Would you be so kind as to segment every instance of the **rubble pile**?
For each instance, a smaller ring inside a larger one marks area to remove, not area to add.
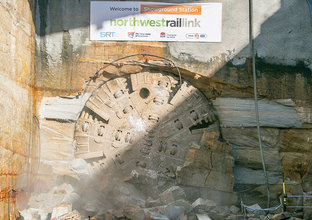
[[[91,215],[86,213],[84,209],[76,211],[77,202],[74,198],[81,200],[80,196],[75,192],[70,184],[62,184],[49,192],[37,195],[33,195],[29,201],[31,208],[21,211],[20,214],[24,220],[80,220],[84,219],[105,220],[238,220],[242,219],[255,220],[279,220],[283,219],[298,220],[303,219],[303,212],[295,213],[281,212],[281,208],[275,212],[267,213],[265,211],[249,212],[243,213],[240,208],[234,205],[229,206],[223,205],[218,205],[215,201],[199,198],[192,202],[188,200],[184,190],[178,186],[173,186],[164,191],[156,198],[149,197],[140,203],[129,204],[121,208],[103,210]],[[260,207],[257,203],[251,207]]]
[[[47,186],[58,186],[33,195],[29,201],[29,208],[20,212],[24,219],[85,219],[89,216],[95,219],[148,219],[196,220],[217,219],[280,219],[287,218],[298,219],[309,214],[267,213],[248,213],[242,214],[239,208],[235,206],[242,199],[249,204],[259,203],[262,207],[266,199],[263,173],[258,148],[257,132],[249,118],[241,108],[246,108],[250,113],[251,100],[216,99],[212,101],[187,81],[180,82],[176,77],[157,71],[146,71],[141,68],[138,72],[107,81],[96,79],[88,88],[89,95],[83,102],[74,97],[68,100],[75,101],[76,113],[65,111],[68,101],[60,100],[54,105],[47,103],[45,118],[41,120],[41,139],[42,149],[40,173]],[[272,191],[271,198],[276,206],[281,190],[281,173],[288,172],[298,179],[286,178],[287,193],[295,195],[303,193],[301,181],[306,188],[309,192],[310,172],[309,158],[298,161],[298,157],[310,151],[309,129],[295,131],[277,128],[263,128],[263,142]],[[290,110],[283,105],[270,102],[264,105],[266,109],[296,115],[295,111]],[[299,171],[293,172],[295,167],[303,167],[306,174],[298,177]],[[307,140],[303,146],[299,154],[297,144],[302,142]],[[234,114],[244,112],[243,120],[237,122],[241,117]],[[289,138],[300,136],[299,138],[289,144]],[[294,200],[294,205],[301,205],[303,200]],[[233,106],[240,110],[233,112]],[[295,150],[297,157],[292,157],[293,153]],[[289,126],[279,125],[283,128]]]

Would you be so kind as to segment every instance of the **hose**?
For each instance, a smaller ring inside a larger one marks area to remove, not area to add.
[[[182,84],[182,79],[181,74],[179,69],[176,65],[171,59],[164,57],[156,55],[150,54],[133,54],[131,55],[125,56],[117,59],[108,63],[99,69],[90,79],[87,84],[86,88],[84,90],[83,95],[85,94],[90,82],[91,82],[92,79],[95,79],[99,77],[99,72],[108,66],[113,64],[121,60],[136,56],[147,56],[154,57],[166,60],[170,62],[176,69],[178,73],[179,77],[179,88],[181,88]]]

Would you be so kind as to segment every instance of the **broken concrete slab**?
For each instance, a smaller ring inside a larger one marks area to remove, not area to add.
[[[42,99],[40,110],[40,117],[42,118],[58,120],[71,121],[76,121],[78,118],[86,102],[89,98],[91,95],[91,93],[83,93],[85,94],[79,96],[65,97],[46,97]]]

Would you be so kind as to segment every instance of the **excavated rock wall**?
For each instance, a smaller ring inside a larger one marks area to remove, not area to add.
[[[34,6],[34,1],[20,0],[0,1],[0,19],[1,23],[0,30],[0,106],[1,113],[0,125],[0,155],[1,159],[0,164],[0,219],[9,219],[8,206],[9,196],[9,192],[12,188],[18,192],[11,192],[10,205],[12,219],[17,208],[21,208],[23,203],[26,204],[27,192],[33,182],[37,166],[38,149],[36,143],[36,125],[33,118],[36,104],[34,89],[35,73],[35,40],[34,35],[35,29],[33,20]]]
[[[65,182],[76,186],[75,191],[69,189],[71,197],[63,201],[73,202],[82,195],[89,201],[82,209],[93,213],[107,206],[98,207],[98,201],[105,201],[101,195],[88,191],[88,187],[105,189],[99,186],[101,181],[88,182],[95,173],[102,169],[102,161],[94,160],[87,161],[89,157],[108,154],[92,146],[96,150],[82,154],[75,152],[77,145],[88,148],[90,143],[84,144],[75,141],[82,131],[83,127],[82,121],[92,121],[103,114],[105,124],[108,116],[101,112],[97,113],[95,118],[87,111],[97,109],[91,103],[93,93],[101,85],[117,77],[125,78],[128,86],[131,80],[128,75],[147,72],[177,74],[176,70],[164,62],[148,57],[134,57],[132,62],[128,60],[118,65],[110,65],[96,78],[89,79],[105,63],[124,56],[139,53],[148,53],[163,56],[174,60],[181,69],[183,78],[187,80],[191,86],[198,88],[209,101],[218,119],[216,130],[203,136],[213,149],[200,148],[196,143],[184,156],[183,169],[177,170],[168,166],[167,174],[177,181],[168,185],[181,184],[190,203],[199,197],[216,198],[215,192],[224,191],[230,194],[222,200],[227,201],[232,195],[232,188],[238,197],[248,204],[258,203],[264,207],[266,203],[266,190],[258,143],[253,102],[253,81],[248,58],[248,1],[217,1],[223,3],[223,39],[221,44],[189,43],[177,42],[171,43],[149,42],[92,42],[88,40],[89,10],[89,1],[75,1],[44,0],[38,1],[36,18],[37,74],[38,107],[41,111],[40,128],[41,145],[40,168],[36,189],[37,193],[59,192],[50,188]],[[280,192],[283,172],[287,183],[287,192],[291,194],[307,193],[311,191],[311,149],[312,100],[310,51],[312,43],[310,36],[312,32],[308,8],[305,1],[283,1],[275,0],[268,3],[255,0],[255,38],[257,57],[256,61],[260,116],[265,159],[269,177],[272,205],[277,205]],[[147,195],[144,187],[139,190],[128,186],[112,192],[113,196],[124,201],[139,203]],[[151,164],[137,160],[138,169],[143,169],[142,173],[136,171],[127,179],[134,185],[143,180],[148,185],[158,185],[152,173],[143,172]],[[105,159],[115,156],[116,166],[122,166],[122,158],[115,152]],[[208,182],[203,181],[203,173],[207,175],[207,170],[212,170],[210,174],[215,181]],[[47,212],[63,199],[57,199],[48,205]],[[88,140],[100,145],[98,139],[91,139],[89,133]],[[291,203],[303,204],[303,200],[296,200]],[[213,161],[215,170],[211,169],[209,162]],[[207,185],[213,187],[213,191],[206,190]],[[155,68],[150,68],[150,64],[156,64]],[[129,197],[133,192],[137,197]],[[147,169],[158,171],[155,167]],[[86,106],[87,112],[83,109],[88,99]],[[84,110],[84,119],[80,114]],[[158,194],[153,189],[150,193]],[[284,19],[290,22],[279,22]],[[203,172],[198,171],[204,166]],[[124,114],[122,107],[120,115]],[[78,155],[84,155],[80,160]],[[196,188],[198,183],[204,183]],[[56,96],[68,96],[64,98]],[[221,185],[215,185],[216,181]]]

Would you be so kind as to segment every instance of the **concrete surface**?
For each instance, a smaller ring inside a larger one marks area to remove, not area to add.
[[[38,2],[36,26],[37,38],[37,53],[40,57],[38,64],[39,81],[62,79],[59,86],[64,88],[69,84],[76,88],[76,84],[73,78],[77,76],[76,64],[85,65],[80,62],[89,62],[93,66],[107,60],[118,58],[122,55],[127,55],[142,52],[168,56],[176,60],[179,65],[187,70],[211,77],[225,64],[230,61],[235,65],[244,64],[249,55],[249,21],[248,0],[239,0],[235,1],[223,0],[212,1],[223,3],[223,30],[221,43],[203,43],[181,42],[162,43],[152,42],[145,43],[127,42],[115,42],[116,50],[109,49],[110,42],[90,42],[89,37],[89,1],[62,1],[58,0]],[[293,65],[300,61],[304,62],[307,67],[311,65],[310,55],[312,50],[311,41],[312,30],[308,5],[306,1],[280,0],[273,0],[265,3],[260,0],[254,0],[254,31],[256,54],[267,62],[276,64]],[[199,2],[211,2],[209,0]],[[91,70],[90,66],[86,71]]]

